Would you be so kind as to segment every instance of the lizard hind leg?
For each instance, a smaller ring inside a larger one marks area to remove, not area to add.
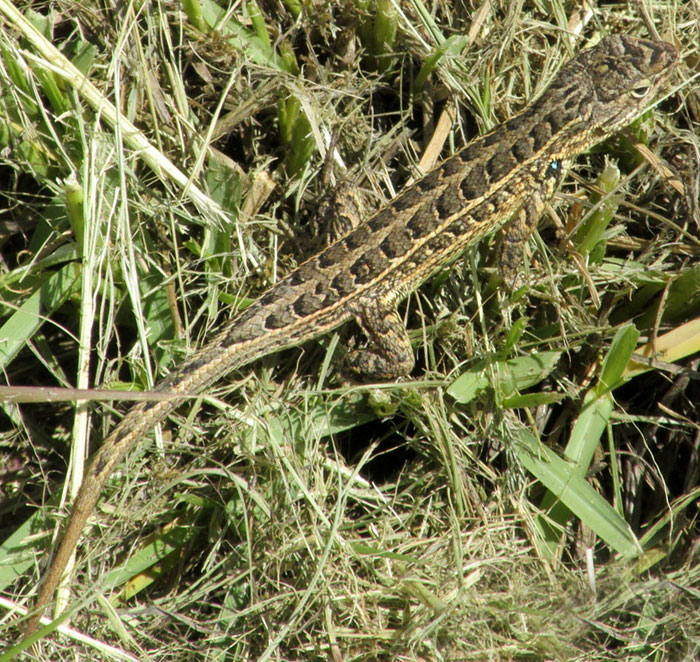
[[[408,375],[415,365],[415,358],[406,329],[395,308],[390,304],[379,299],[367,299],[359,301],[353,305],[353,316],[369,340],[369,344],[366,348],[350,351],[345,360],[345,370],[360,375],[365,379],[376,380],[389,380]]]

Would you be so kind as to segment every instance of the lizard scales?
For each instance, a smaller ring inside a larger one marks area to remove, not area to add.
[[[368,337],[369,347],[348,355],[349,368],[377,378],[407,375],[414,365],[413,352],[395,307],[398,302],[435,272],[457,258],[467,248],[511,221],[504,235],[502,266],[510,270],[521,256],[521,248],[563,175],[562,163],[618,131],[646,108],[675,66],[679,56],[671,44],[613,34],[566,63],[543,94],[519,114],[468,145],[421,178],[360,225],[296,268],[235,318],[209,342],[157,386],[157,390],[183,395],[201,392],[222,376],[265,355],[307,342],[354,318]],[[47,572],[24,635],[32,633],[55,590],[106,481],[118,462],[183,400],[176,398],[134,405],[91,460],[57,552]]]

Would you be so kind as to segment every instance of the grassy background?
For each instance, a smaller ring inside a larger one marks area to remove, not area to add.
[[[113,475],[84,538],[67,597],[73,631],[48,637],[22,659],[312,660],[694,660],[700,649],[698,374],[700,287],[698,212],[698,7],[693,2],[601,3],[586,14],[574,3],[267,2],[235,4],[152,2],[119,5],[66,2],[12,4],[0,0],[0,366],[7,385],[0,424],[0,642],[17,642],[16,607],[28,607],[54,534],[54,515],[80,478],[81,457],[115,425],[124,406],[104,394],[60,393],[53,387],[147,390],[220,325],[326,240],[328,220],[315,212],[337,180],[350,180],[371,210],[387,201],[424,166],[518,112],[578,48],[611,32],[659,36],[678,45],[682,59],[670,95],[625,134],[580,157],[532,240],[522,287],[511,293],[495,287],[492,237],[410,297],[402,307],[419,363],[411,378],[395,384],[347,385],[337,371],[354,329],[259,362],[181,409]],[[656,360],[630,363],[633,351]]]

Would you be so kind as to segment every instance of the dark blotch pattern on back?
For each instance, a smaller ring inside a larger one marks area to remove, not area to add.
[[[323,278],[323,269],[328,268],[329,264],[323,267],[321,257],[325,255],[333,257],[334,254],[345,254],[345,249],[341,246],[337,246],[332,249],[328,249],[316,257],[308,260],[298,267],[294,273],[295,278],[287,277],[278,284],[278,288],[287,288],[295,286],[295,281],[298,281],[298,285],[315,282]],[[330,264],[335,265],[336,261]]]
[[[490,182],[486,169],[482,163],[475,163],[473,168],[465,178],[460,182],[460,190],[465,201],[473,200],[483,195]]]
[[[443,173],[443,177],[452,177],[459,174],[464,167],[463,161],[455,156],[454,156],[444,161],[441,167]]]
[[[382,258],[377,253],[367,252],[363,257],[356,259],[350,268],[350,271],[358,284],[364,284],[373,280],[383,269],[386,265]]]
[[[440,253],[445,251],[454,244],[454,238],[449,234],[443,233],[439,233],[430,238],[426,245],[427,253]]]
[[[482,202],[472,209],[470,211],[470,217],[474,223],[481,224],[488,221],[493,214],[494,210],[493,204],[486,202]]]
[[[547,123],[541,122],[533,128],[533,129],[529,134],[533,141],[533,149],[537,151],[541,150],[551,138],[552,134],[549,126]]]
[[[393,203],[393,207],[395,210],[400,212],[413,207],[419,204],[423,198],[421,192],[414,187],[411,187],[394,199]]]
[[[353,251],[365,246],[369,243],[372,233],[370,229],[367,225],[360,225],[343,239],[343,241],[348,251]]]
[[[277,294],[272,289],[266,293],[260,298],[260,302],[263,306],[267,306],[273,303],[277,298]],[[294,274],[299,273],[295,271]]]
[[[343,245],[333,244],[327,248],[317,256],[316,261],[319,267],[323,270],[330,268],[337,264],[339,259],[341,259],[345,252],[345,248]]]
[[[459,197],[455,195],[454,191],[446,190],[439,198],[436,203],[436,209],[440,220],[444,220],[457,213],[463,208],[463,204]]]
[[[484,141],[476,139],[476,141],[468,145],[455,154],[450,160],[457,162],[458,158],[463,165],[472,162],[476,162],[481,154],[482,153]]]
[[[397,228],[383,240],[379,247],[383,254],[389,259],[393,259],[402,256],[411,248],[412,242],[409,234],[404,228]]]
[[[499,181],[515,168],[518,164],[510,153],[505,151],[499,151],[492,156],[486,163],[486,170],[492,183]]]
[[[450,234],[455,239],[460,237],[464,235],[472,221],[472,220],[464,217],[459,218],[451,223],[445,228],[444,232]]]
[[[408,222],[406,226],[410,233],[413,240],[417,240],[432,231],[432,225],[429,221],[431,216],[429,210],[426,210],[425,204],[422,209],[415,214]]]
[[[506,123],[508,133],[515,135],[519,135],[526,134],[532,121],[528,115],[523,114],[510,119]]]
[[[354,279],[350,277],[348,273],[341,272],[333,278],[330,284],[331,289],[337,293],[341,298],[350,294],[355,290],[355,283]]]
[[[483,146],[489,147],[500,142],[503,137],[497,132],[488,134],[482,138]]]
[[[421,179],[416,182],[414,186],[421,191],[426,192],[431,192],[436,189],[442,176],[439,169],[430,172]]]
[[[524,137],[519,140],[512,146],[511,151],[512,155],[520,162],[523,162],[533,157],[534,153],[532,146],[528,138]]]
[[[284,327],[289,324],[289,315],[287,311],[275,311],[268,315],[265,320],[265,329],[272,330]]]
[[[559,111],[552,111],[546,118],[546,120],[549,124],[553,133],[556,133],[560,131],[566,123],[566,117]]]
[[[376,214],[367,222],[367,226],[374,232],[380,231],[394,220],[395,213],[392,205],[381,210]]]
[[[325,304],[324,297],[318,295],[312,292],[305,292],[296,299],[292,305],[294,312],[300,317],[305,317],[323,308]]]

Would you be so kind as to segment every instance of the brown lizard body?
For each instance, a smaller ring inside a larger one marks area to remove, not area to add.
[[[521,248],[562,178],[562,163],[616,132],[644,110],[676,65],[678,54],[670,44],[616,35],[605,38],[595,47],[580,53],[563,67],[544,94],[518,114],[486,135],[475,140],[398,195],[381,210],[287,275],[232,321],[207,344],[158,385],[157,390],[183,396],[201,392],[225,374],[266,355],[307,342],[354,318],[369,338],[369,346],[347,356],[349,368],[378,379],[407,375],[414,366],[413,350],[395,308],[398,302],[434,273],[461,255],[465,249],[511,221],[504,238],[503,269],[512,270]],[[119,462],[149,431],[183,401],[176,397],[167,400],[135,404],[92,458],[56,555],[47,573],[24,634],[32,633],[54,592],[107,479]]]

